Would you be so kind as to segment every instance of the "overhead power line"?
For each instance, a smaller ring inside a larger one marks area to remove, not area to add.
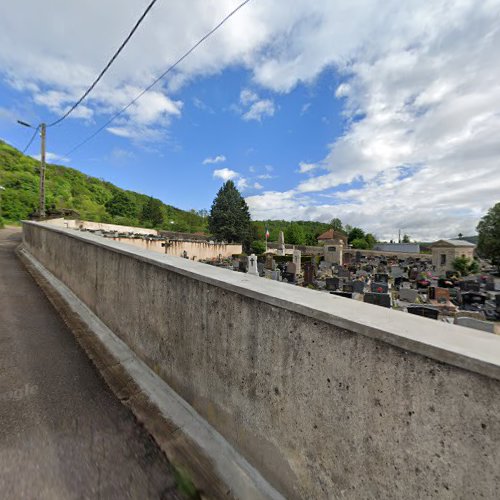
[[[76,108],[89,94],[95,87],[113,63],[132,37],[139,26],[157,1],[158,0],[152,0],[135,25],[132,30],[109,61],[101,72],[89,88],[85,92],[72,106],[67,112],[54,122],[47,124],[47,127],[51,127],[56,125],[60,123],[72,113]]]
[[[39,130],[39,126],[37,126],[33,134],[25,148],[23,149],[22,153],[25,154],[31,145],[37,134]]]
[[[92,139],[97,135],[119,116],[123,113],[168,74],[173,70],[199,46],[214,33],[245,5],[251,1],[249,0],[245,0],[226,16],[212,29],[201,38],[186,52],[175,62],[170,66],[157,78],[148,86],[137,95],[136,97],[120,110],[116,113],[106,122],[93,133],[66,153],[66,157],[71,154]]]

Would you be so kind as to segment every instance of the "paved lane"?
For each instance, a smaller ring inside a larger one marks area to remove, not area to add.
[[[100,377],[93,365],[44,295],[16,257],[14,251],[20,240],[20,229],[5,229],[0,231],[0,498],[5,499],[52,499],[115,498],[119,499],[180,498],[175,490],[172,470],[168,462],[147,433],[135,420],[131,412],[118,401]]]

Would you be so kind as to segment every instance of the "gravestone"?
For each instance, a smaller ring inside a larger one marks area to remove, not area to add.
[[[295,262],[288,262],[286,266],[286,272],[292,274],[297,274],[297,266]]]
[[[352,282],[353,292],[356,293],[363,293],[364,291],[365,286],[365,282],[363,281],[356,280]]]
[[[479,292],[480,290],[480,285],[478,282],[474,281],[461,281],[463,282],[459,282],[459,286],[463,291],[470,292]]]
[[[331,278],[327,278],[326,281],[326,286],[327,290],[338,290],[340,281],[338,277],[335,277]]]
[[[301,256],[302,252],[299,250],[295,250],[294,248],[293,253],[293,263],[295,264],[296,268],[296,272],[300,272],[301,268]]]
[[[375,282],[380,283],[386,283],[386,285],[389,281],[389,275],[385,273],[376,273],[374,279]]]
[[[392,307],[391,306],[391,295],[386,293],[368,292],[364,294],[363,300],[364,302],[388,308]]]
[[[355,255],[355,260],[357,263],[361,262],[362,258],[362,256],[361,252],[357,251]]]
[[[397,266],[391,266],[390,271],[391,276],[394,278],[400,278],[404,275],[404,271],[401,267]]]
[[[246,273],[248,269],[248,261],[249,260],[241,258],[243,259],[240,259],[238,264],[239,266],[239,271],[242,272]]]
[[[413,281],[417,280],[418,274],[418,269],[414,267],[414,268],[411,269],[409,273],[409,278],[412,282]]]
[[[388,284],[383,282],[374,282],[372,281],[370,286],[370,290],[373,292],[386,294],[387,292],[388,294]]]
[[[412,303],[416,301],[418,296],[418,291],[414,289],[408,288],[400,288],[399,293],[399,299],[405,301],[410,302]]]
[[[350,282],[344,283],[343,287],[343,291],[345,292],[352,293],[354,292],[353,287],[352,281]]]
[[[259,275],[258,271],[257,262],[257,258],[255,254],[251,254],[248,258],[248,267],[247,274],[249,274],[257,276]]]
[[[428,318],[437,320],[439,315],[439,310],[435,308],[427,306],[420,305],[407,306],[407,312],[411,314],[422,316]]]
[[[348,298],[352,299],[352,292],[340,291],[331,291],[330,294],[346,298]]]
[[[259,276],[263,276],[264,275],[265,265],[264,263],[257,262],[259,263],[257,264],[258,272]]]
[[[343,267],[339,267],[337,270],[337,273],[338,277],[343,278],[350,278],[350,274],[351,274],[349,270]]]
[[[446,302],[450,300],[450,296],[449,291],[447,288],[434,287],[430,287],[429,290],[429,299],[438,301],[439,302]]]
[[[265,265],[266,269],[270,270],[274,270],[275,268],[275,262],[272,255],[268,254],[266,257]]]
[[[307,261],[304,267],[304,285],[308,285],[313,283],[314,279],[314,267],[312,263]]]

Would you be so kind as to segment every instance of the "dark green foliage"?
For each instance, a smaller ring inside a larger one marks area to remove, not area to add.
[[[303,245],[306,243],[306,239],[304,231],[301,225],[296,223],[291,223],[286,229],[284,233],[285,238],[285,242],[290,244],[297,245]]]
[[[210,232],[219,240],[230,242],[237,242],[249,245],[250,239],[252,235],[251,226],[251,221],[248,206],[233,182],[230,180],[223,184],[213,202],[208,220],[209,228]]]
[[[478,236],[478,251],[481,256],[491,260],[492,264],[496,266],[500,269],[500,202],[494,205],[480,221],[477,226]]]
[[[305,244],[310,245],[317,245],[317,237],[331,227],[330,224],[313,221],[294,221],[294,222],[282,220],[269,220],[265,221],[252,221],[252,234],[254,240],[265,240],[265,231],[267,226],[270,233],[268,241],[275,242],[278,240],[279,232],[282,231],[285,233],[285,243],[291,243],[286,236],[287,229],[291,224],[300,226],[305,236]]]
[[[257,255],[264,253],[266,250],[266,246],[265,242],[258,240],[256,240],[252,242],[251,247],[252,252],[253,252]]]
[[[149,197],[146,203],[143,205],[141,217],[141,223],[153,227],[159,227],[163,226],[164,222],[163,204],[160,200],[150,197]]]
[[[330,223],[330,227],[334,230],[338,232],[345,233],[341,219],[337,218],[333,218]]]
[[[409,235],[405,234],[403,236],[402,243],[410,243],[410,239]]]
[[[122,191],[117,191],[110,200],[105,203],[106,211],[111,215],[117,217],[134,218],[137,214],[137,207],[132,199],[126,192]]]
[[[104,180],[91,177],[71,168],[48,164],[46,174],[46,205],[49,212],[64,209],[71,209],[79,213],[81,219],[135,226],[140,225],[145,205],[150,203],[151,198],[145,195],[130,191],[123,190]],[[38,208],[39,178],[39,162],[27,156],[0,140],[0,184],[6,188],[1,194],[2,215],[8,221],[13,222],[28,218]],[[148,225],[160,229],[189,232],[207,231],[206,218],[194,211],[188,212],[164,204],[159,200],[154,200],[152,210],[146,209],[150,217]],[[158,207],[164,218],[160,219]]]
[[[477,261],[464,256],[463,257],[459,257],[455,259],[452,263],[453,267],[456,271],[460,272],[463,277],[471,273],[475,273],[479,272],[479,265]]]
[[[348,233],[348,242],[351,243],[355,240],[359,239],[363,239],[365,238],[365,234],[363,230],[359,228],[355,227],[351,227]]]
[[[351,243],[352,248],[359,249],[367,249],[370,247],[369,246],[365,238],[355,238]]]
[[[365,241],[366,241],[368,245],[368,249],[372,249],[377,242],[377,241],[374,235],[370,233],[367,233],[365,237]]]

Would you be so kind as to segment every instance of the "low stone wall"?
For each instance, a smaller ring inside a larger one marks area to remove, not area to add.
[[[273,485],[289,498],[499,498],[500,490],[500,339],[496,336],[318,292],[134,248],[92,235],[30,222],[23,224],[24,247],[45,267],[72,290],[96,315],[247,458]]]
[[[111,231],[115,231],[123,233],[128,233],[148,235],[158,235],[158,231],[154,229],[142,228],[143,227],[125,226],[105,223],[71,219],[58,218],[56,219],[50,219],[43,222],[46,224],[64,228],[79,229]]]
[[[197,260],[217,259],[220,255],[223,258],[227,258],[242,253],[242,244],[231,244],[211,243],[204,241],[192,241],[173,240],[167,242],[166,251],[167,255],[182,257],[185,251],[187,254],[187,258]]]

